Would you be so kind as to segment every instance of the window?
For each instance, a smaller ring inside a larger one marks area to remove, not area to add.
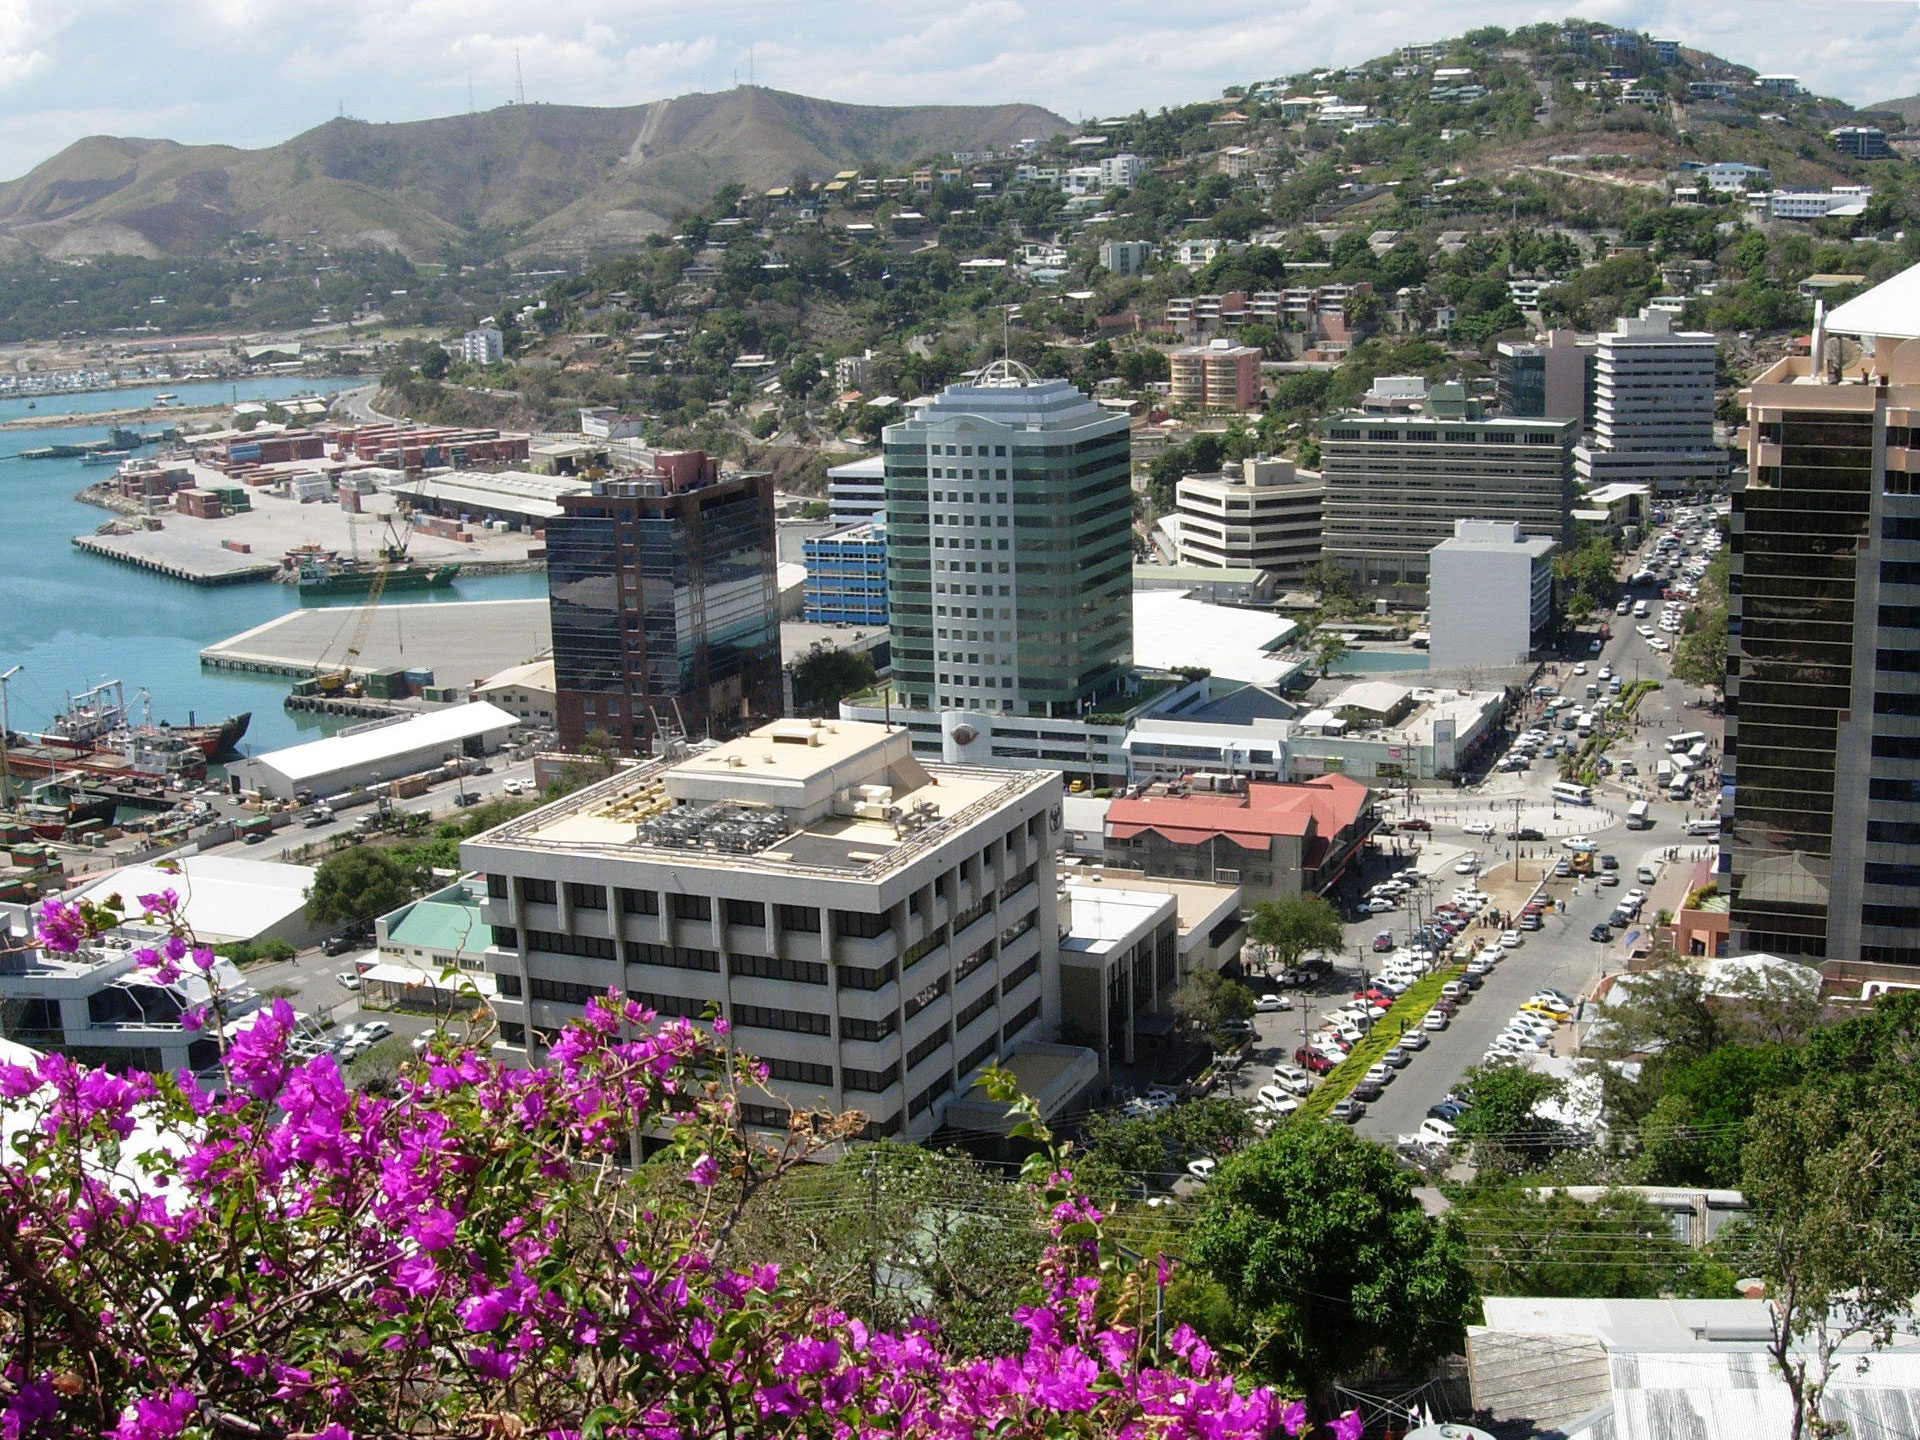
[[[897,1029],[897,1018],[891,1015],[875,1020],[869,1020],[843,1016],[840,1020],[840,1034],[843,1041],[877,1042],[890,1037]]]
[[[792,1112],[788,1107],[743,1103],[739,1107],[742,1122],[748,1125],[784,1131],[788,1129]]]
[[[907,1067],[910,1071],[937,1052],[949,1039],[947,1028],[943,1026],[938,1028],[910,1051],[907,1058]]]
[[[782,904],[777,907],[780,928],[785,931],[807,933],[819,933],[821,926],[819,909],[815,907]]]
[[[508,878],[504,875],[490,873],[486,877],[486,893],[491,898],[505,898],[508,893]]]
[[[519,1046],[524,1046],[526,1042],[525,1025],[519,1022],[509,1022],[503,1021],[500,1025],[500,1032],[502,1043]]]
[[[570,882],[566,885],[569,904],[578,909],[599,910],[607,909],[607,898],[605,889],[601,886]]]
[[[904,1007],[906,1018],[911,1019],[947,992],[950,986],[950,976],[942,973],[908,999]]]
[[[890,932],[891,926],[890,914],[885,912],[878,913],[852,912],[835,909],[833,913],[833,934],[843,938],[877,938]],[[786,907],[782,906],[783,926]]]
[[[758,928],[765,928],[765,907],[762,902],[736,899],[728,899],[724,902],[727,924]]]
[[[827,968],[824,963],[746,954],[736,954],[731,957],[730,968],[733,975],[781,980],[825,986],[827,980]]]
[[[956,1018],[956,1031],[963,1031],[973,1022],[992,1011],[996,1003],[996,996],[990,988],[984,995],[961,1011]]]
[[[703,895],[676,894],[671,897],[671,913],[674,918],[693,920],[711,920],[711,898]]]
[[[827,1087],[834,1085],[833,1067],[827,1064],[771,1058],[767,1058],[763,1061],[767,1066],[770,1079]]]
[[[630,964],[645,964],[717,973],[719,968],[719,954],[713,950],[694,947],[662,945],[648,942],[625,942],[623,948],[624,959]]]
[[[1041,1001],[1037,998],[1017,1014],[1002,1030],[1002,1046],[1008,1045],[1029,1025],[1038,1018],[1041,1012]]]
[[[615,942],[608,937],[571,935],[563,933],[528,930],[527,935],[528,948],[545,952],[611,961],[616,958]]]
[[[869,991],[877,990],[897,978],[898,970],[896,962],[890,961],[879,967],[861,967],[842,965],[838,967],[838,981],[842,989]]]
[[[526,902],[552,904],[557,903],[557,890],[554,881],[522,877],[520,881],[522,900]]]
[[[881,1070],[868,1070],[851,1067],[843,1067],[841,1072],[843,1088],[850,1092],[879,1093],[898,1083],[901,1070],[897,1061]]]
[[[944,939],[944,931],[937,929],[905,950],[901,957],[902,967],[910,967],[942,944]]]
[[[496,985],[498,993],[503,996],[518,997],[522,995],[521,981],[519,975],[503,973],[496,976]]]
[[[584,1006],[597,996],[605,996],[606,987],[534,977],[529,983],[530,999]]]
[[[1003,996],[1009,995],[1026,980],[1038,973],[1039,961],[1037,956],[1029,959],[1007,975],[1002,981],[1000,989]]]
[[[737,1004],[732,1007],[732,1021],[737,1026],[741,1026],[824,1036],[831,1033],[830,1019],[827,1015],[789,1009]]]
[[[622,913],[644,915],[659,915],[659,895],[652,890],[640,891],[622,888],[619,892]]]
[[[516,927],[495,925],[491,929],[491,944],[496,947],[507,949],[519,949],[519,935]]]
[[[916,1118],[930,1108],[933,1102],[951,1089],[952,1081],[950,1074],[941,1074],[909,1104],[909,1118]]]
[[[631,989],[625,993],[628,999],[661,1015],[689,1018],[699,1018],[705,1015],[711,1002],[693,998]]]

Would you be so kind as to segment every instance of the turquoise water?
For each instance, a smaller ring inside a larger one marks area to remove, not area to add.
[[[1355,650],[1347,653],[1334,663],[1334,674],[1354,673],[1358,674],[1379,673],[1428,669],[1429,660],[1426,654]]]
[[[10,458],[21,449],[104,438],[102,425],[0,431],[0,514],[6,554],[0,568],[0,670],[22,666],[8,685],[12,727],[37,729],[65,706],[67,695],[112,678],[124,681],[130,703],[142,687],[150,693],[155,719],[204,722],[249,709],[254,719],[242,748],[251,753],[318,737],[346,722],[327,717],[288,714],[282,707],[289,681],[202,671],[198,650],[301,606],[295,588],[268,582],[220,588],[196,587],[79,551],[69,542],[110,518],[108,512],[73,501],[73,494],[111,472],[73,459],[26,461]],[[267,398],[350,388],[359,381],[275,377],[231,384],[180,385],[40,398],[36,415],[69,412],[80,415],[150,403],[153,394],[172,390],[186,404]],[[535,597],[547,593],[544,574],[458,580],[452,587],[406,597],[431,602]],[[25,400],[0,401],[0,420],[27,414]]]

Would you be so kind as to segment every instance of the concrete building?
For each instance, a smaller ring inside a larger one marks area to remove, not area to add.
[[[1655,495],[1711,492],[1723,486],[1728,472],[1727,453],[1713,442],[1717,340],[1712,334],[1674,331],[1670,312],[1649,307],[1637,318],[1620,318],[1614,331],[1599,336],[1592,427],[1589,439],[1574,450],[1575,468],[1581,483],[1589,486],[1614,483],[1646,484]]]
[[[1176,485],[1179,563],[1184,566],[1256,569],[1272,573],[1281,585],[1300,584],[1320,559],[1324,483],[1319,475],[1298,473],[1290,460],[1248,457],[1239,472],[1185,476]]]
[[[475,759],[500,750],[518,721],[508,712],[488,703],[451,706],[416,716],[378,721],[344,730],[326,738],[233,762],[228,768],[245,789],[290,802],[304,792],[322,798],[407,776],[440,770],[448,760]]]
[[[1290,777],[1297,781],[1321,774],[1339,774],[1363,781],[1429,780],[1450,778],[1489,752],[1500,735],[1506,700],[1504,690],[1466,691],[1411,687],[1386,681],[1357,682],[1324,706],[1294,720],[1286,740]]]
[[[548,571],[560,743],[578,749],[590,731],[604,732],[617,750],[646,754],[660,730],[680,727],[690,736],[731,733],[753,718],[780,714],[779,612],[772,479],[766,473],[719,476],[704,454],[657,458],[653,476],[600,481],[587,493],[562,497],[565,514],[548,527]]]
[[[563,513],[560,497],[585,491],[589,483],[568,474],[548,476],[519,471],[491,471],[463,470],[406,476],[398,473],[382,487],[391,494],[405,500],[416,513],[462,518],[475,522],[504,521],[509,527],[529,532],[542,529]]]
[[[1098,256],[1102,267],[1120,276],[1129,276],[1142,273],[1154,254],[1154,242],[1143,240],[1129,241],[1103,241],[1099,247]]]
[[[1434,547],[1429,556],[1430,665],[1440,670],[1524,663],[1546,636],[1552,621],[1554,590],[1552,558],[1556,543],[1545,537],[1523,535],[1517,521],[1456,520],[1453,537]]]
[[[554,662],[549,658],[507,668],[475,683],[470,692],[471,699],[498,707],[525,725],[551,730],[557,724],[557,709]]]
[[[371,1000],[405,1009],[443,1013],[491,1002],[496,992],[494,978],[486,973],[485,962],[491,931],[482,914],[485,882],[468,876],[377,919],[374,964],[360,972],[364,995]]]
[[[1170,401],[1177,408],[1216,412],[1243,412],[1257,407],[1260,401],[1260,365],[1262,353],[1257,347],[1236,345],[1224,337],[1203,345],[1170,351]]]
[[[890,619],[895,690],[903,707],[921,712],[963,708],[1032,716],[1076,716],[1121,696],[1133,663],[1130,593],[1132,504],[1129,417],[1104,410],[1063,380],[1042,381],[1014,362],[1000,361],[972,384],[951,386],[913,416],[884,430]]]
[[[929,1138],[982,1068],[1054,1037],[1060,1021],[1054,853],[1059,840],[1061,791],[1058,774],[921,765],[904,731],[854,723],[780,721],[688,759],[647,763],[464,843],[462,862],[485,875],[491,941],[484,963],[497,984],[498,1056],[512,1064],[540,1064],[551,1037],[609,985],[667,1015],[700,1016],[714,1005],[730,1020],[733,1043],[769,1064],[771,1079],[741,1112],[746,1124],[784,1131],[792,1110],[866,1113],[866,1137]]]
[[[1501,416],[1578,421],[1583,428],[1591,423],[1597,351],[1594,341],[1582,341],[1575,332],[1555,329],[1533,342],[1498,341],[1495,361],[1496,409]]]
[[[1099,188],[1106,190],[1134,188],[1149,169],[1148,162],[1140,156],[1127,151],[1113,156],[1102,157],[1098,166]]]
[[[805,541],[804,620],[816,624],[849,624],[883,626],[887,624],[886,532],[884,526],[867,522]]]
[[[1768,189],[1771,185],[1771,172],[1766,168],[1738,162],[1724,161],[1707,165],[1700,174],[1709,190],[1723,194]]]
[[[1374,414],[1351,412],[1328,417],[1321,441],[1325,492],[1322,549],[1352,572],[1362,586],[1412,605],[1425,600],[1428,552],[1452,535],[1453,521],[1461,515],[1519,523],[1523,534],[1563,541],[1573,496],[1571,455],[1575,421],[1488,418],[1457,382],[1434,386],[1422,413]]]
[[[169,861],[178,871],[148,864],[123,867],[76,889],[70,898],[98,903],[117,893],[132,907],[137,896],[173,890],[179,896],[187,925],[203,943],[216,944],[278,940],[299,948],[318,943],[329,928],[308,920],[304,907],[315,876],[313,867],[232,856],[195,854]]]
[[[1721,842],[1734,954],[1756,950],[1820,964],[1830,976],[1911,981],[1920,973],[1920,875],[1912,863],[1920,833],[1920,535],[1920,267],[1914,267],[1842,305],[1815,326],[1815,354],[1779,361],[1747,388],[1749,479],[1733,502]],[[1867,351],[1832,384],[1827,335],[1854,337]]]
[[[1828,138],[1836,149],[1857,159],[1866,160],[1889,158],[1894,153],[1888,144],[1886,132],[1878,126],[1853,125],[1836,128],[1828,132]]]
[[[504,338],[500,328],[484,324],[463,334],[454,347],[455,357],[468,364],[483,365],[501,361],[504,357]]]
[[[1293,726],[1290,719],[1251,717],[1219,720],[1159,715],[1139,718],[1124,742],[1128,758],[1128,784],[1137,785],[1174,781],[1198,772],[1225,774],[1243,779],[1282,782],[1291,778],[1288,742]]]
[[[849,525],[885,519],[885,476],[883,455],[874,455],[831,467],[827,469],[829,518],[835,525]]]
[[[1337,884],[1376,825],[1368,787],[1345,776],[1329,775],[1301,785],[1249,782],[1228,777],[1196,776],[1190,784],[1158,783],[1138,797],[1116,797],[1109,806],[1105,826],[1106,862],[1154,876],[1240,885],[1247,904],[1330,890]]]
[[[1835,186],[1828,190],[1799,187],[1781,187],[1770,192],[1750,193],[1747,197],[1748,210],[1760,220],[1807,221],[1863,215],[1873,192],[1870,186]]]

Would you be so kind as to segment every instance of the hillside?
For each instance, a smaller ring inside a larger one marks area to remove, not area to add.
[[[388,126],[340,118],[261,151],[98,136],[81,140],[0,190],[0,254],[181,256],[202,253],[240,232],[389,247],[420,257],[451,241],[483,234],[507,237],[516,247],[563,253],[633,244],[730,181],[756,189],[866,164],[898,167],[917,159],[1065,132],[1069,123],[1035,105],[860,107],[750,86],[623,108],[532,105]]]
[[[1871,113],[1897,114],[1910,126],[1920,125],[1920,94],[1903,98],[1881,101],[1862,107],[1864,111]]]

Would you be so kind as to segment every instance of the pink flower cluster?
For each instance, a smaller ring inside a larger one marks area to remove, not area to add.
[[[1178,1327],[1158,1364],[1140,1314],[1100,1281],[1099,1214],[1055,1181],[1035,1210],[1056,1236],[1016,1356],[951,1356],[927,1323],[885,1333],[811,1300],[806,1279],[765,1264],[738,1271],[719,1263],[715,1216],[744,1184],[775,1182],[784,1158],[738,1132],[732,1088],[751,1073],[700,1028],[610,997],[554,1044],[548,1069],[511,1071],[444,1040],[384,1098],[352,1092],[330,1058],[291,1059],[292,1010],[277,1001],[230,1041],[224,1088],[208,1089],[189,1077],[110,1077],[52,1056],[32,1068],[0,1065],[0,1106],[38,1116],[0,1166],[0,1440],[110,1433],[119,1440],[164,1440],[205,1433],[303,1433],[330,1440],[405,1427],[417,1406],[434,1406],[433,1429],[673,1439],[720,1434],[939,1437],[1055,1433],[1252,1440],[1305,1429],[1304,1411],[1267,1389],[1238,1384],[1198,1335]],[[136,1127],[156,1135],[132,1179],[110,1165]],[[621,1169],[638,1136],[670,1162],[636,1179]],[[1346,1417],[1335,1432],[1351,1440],[1359,1421]]]

